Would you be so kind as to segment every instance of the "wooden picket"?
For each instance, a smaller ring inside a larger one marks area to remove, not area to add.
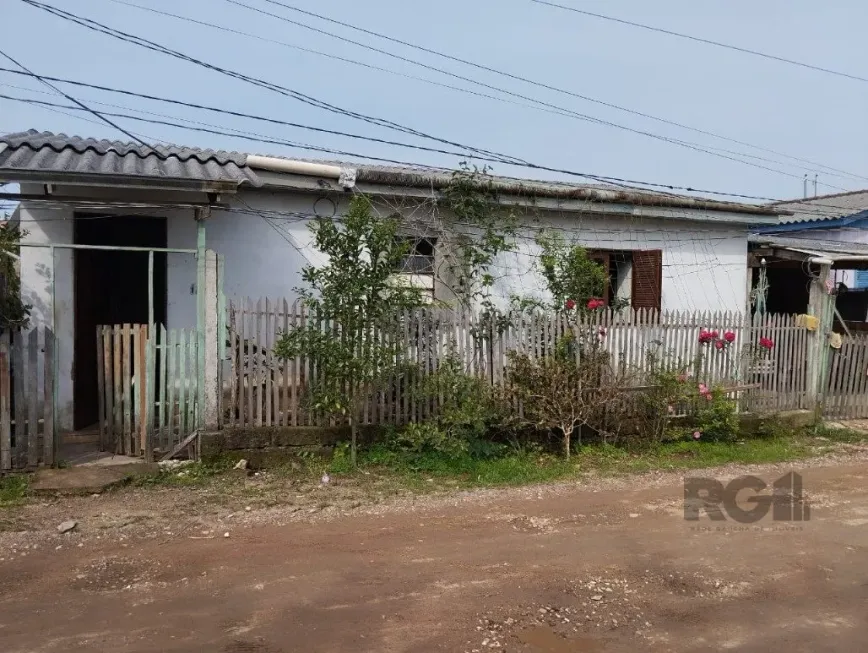
[[[196,330],[167,329],[161,325],[125,325],[99,325],[96,332],[98,357],[99,431],[103,450],[130,456],[143,456],[148,459],[170,452],[196,430],[199,413],[199,338]]]
[[[367,342],[384,342],[397,337],[396,360],[401,365],[386,385],[371,392],[360,414],[362,423],[399,424],[426,419],[438,409],[439,397],[418,400],[423,376],[437,370],[446,359],[458,360],[465,372],[497,385],[507,384],[510,352],[522,352],[533,357],[551,356],[561,338],[574,329],[597,338],[609,353],[613,364],[631,372],[636,384],[646,383],[650,356],[671,370],[686,374],[698,384],[729,386],[743,410],[765,412],[805,408],[808,394],[807,360],[813,335],[797,324],[794,316],[768,315],[752,318],[736,312],[632,311],[601,311],[568,319],[562,315],[520,315],[499,330],[482,320],[477,313],[428,306],[395,316],[395,325],[384,333],[370,333]],[[236,427],[333,425],[334,419],[314,414],[305,402],[309,389],[321,380],[322,369],[317,360],[304,356],[283,362],[273,350],[282,332],[303,324],[314,325],[325,333],[335,330],[337,325],[310,313],[302,303],[281,300],[244,298],[228,305],[227,357],[233,367],[223,391],[224,423]],[[847,401],[852,403],[860,385],[848,371]],[[697,335],[703,330],[719,332],[715,343],[701,344]],[[775,344],[771,350],[759,346],[760,338],[770,338]],[[714,344],[730,331],[732,343]]]
[[[0,473],[18,469],[25,469],[54,464],[57,442],[54,414],[54,376],[56,347],[55,336],[49,327],[38,327],[28,331],[0,332]]]
[[[836,419],[868,419],[868,334],[855,333],[850,336],[843,336],[840,349],[831,349],[828,378],[825,384],[824,416]]]

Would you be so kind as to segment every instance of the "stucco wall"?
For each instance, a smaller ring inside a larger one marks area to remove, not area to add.
[[[695,222],[536,211],[519,234],[518,251],[501,256],[496,265],[496,293],[504,306],[512,294],[544,297],[544,284],[534,266],[540,251],[532,239],[540,227],[548,226],[562,230],[566,238],[599,249],[660,249],[663,253],[662,309],[667,310],[743,310],[746,303],[746,228]],[[327,201],[315,195],[257,192],[247,192],[231,200],[231,211],[215,209],[206,223],[207,246],[225,257],[225,293],[229,299],[265,297],[295,299],[303,265],[322,263],[322,256],[313,248],[308,223],[311,216],[345,212],[348,198]],[[57,332],[59,340],[59,423],[62,429],[72,428],[72,361],[74,315],[72,251],[57,249],[54,262]],[[192,255],[170,254],[167,261],[168,301],[167,328],[187,328],[196,326],[196,262]],[[26,302],[34,304],[33,324],[52,324],[51,287],[52,267],[49,250],[23,247],[22,255],[22,285]],[[21,211],[22,227],[30,232],[25,242],[72,243],[72,209],[24,205]],[[148,210],[147,215],[167,217],[168,248],[196,248],[196,226],[191,210]],[[413,202],[383,202],[378,209],[384,213],[402,212],[415,223],[411,233],[423,237],[432,216]]]

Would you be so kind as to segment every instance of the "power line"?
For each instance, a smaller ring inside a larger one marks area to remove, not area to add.
[[[688,40],[731,50],[813,70],[862,82],[868,82],[868,78],[823,67],[751,49],[720,42],[649,25],[627,20],[559,4],[545,0],[529,0],[535,3],[618,23]]]
[[[60,78],[47,77],[55,81],[156,101],[207,111],[286,126],[395,146],[424,151],[464,157],[466,153],[441,149],[395,141],[313,126],[230,110],[119,89]],[[164,117],[170,117],[164,115],[123,106],[92,101],[95,104]],[[3,98],[30,103],[30,99],[2,95]],[[0,85],[32,92],[39,92],[28,88],[7,84]],[[63,108],[77,109],[77,107],[41,102],[45,104]],[[10,72],[16,74],[27,74],[8,69],[0,67],[0,72]],[[286,143],[300,148],[299,144],[287,142]],[[207,123],[198,123],[208,126],[214,126]],[[356,155],[368,158],[373,158],[366,155]],[[106,112],[106,115],[114,115],[118,115]],[[388,159],[382,161],[397,162]],[[31,100],[36,104],[41,101]],[[183,127],[175,124],[170,126]]]
[[[107,115],[133,120],[222,136],[234,137],[261,143],[286,146],[314,151],[377,161],[415,168],[420,167],[445,173],[446,168],[425,166],[405,161],[290,141],[224,127],[214,129],[212,124],[195,121],[187,121],[197,125],[206,125],[206,127],[186,125],[171,121],[161,120],[114,112],[103,112]],[[604,182],[624,182],[632,184],[641,184],[691,192],[720,195],[765,201],[775,201],[774,198],[762,197],[668,185],[632,180],[595,176],[531,164],[524,164],[525,167],[569,174]],[[0,98],[48,107],[57,107],[75,110],[79,108],[28,98],[21,98],[0,93]],[[475,157],[479,160],[496,163],[503,161],[484,157]],[[417,149],[430,149],[422,146],[403,145]],[[463,153],[442,151],[460,157]],[[648,191],[648,188],[629,187],[635,190]],[[504,177],[521,181],[527,181],[516,178]],[[224,130],[231,129],[233,134]],[[555,184],[558,182],[545,182]]]
[[[285,87],[229,70],[200,60],[142,38],[108,27],[90,19],[86,19],[35,0],[20,0],[25,3],[45,11],[63,19],[123,41],[177,58],[278,93],[322,109],[414,135],[459,147],[492,158],[495,162],[553,172],[611,183],[631,183],[614,177],[605,177],[534,164],[521,159],[465,145],[433,136],[393,122],[346,110]],[[675,187],[665,184],[652,184],[657,187],[675,189]]]
[[[0,50],[0,55],[32,76],[46,86],[75,104],[82,110],[89,112],[107,124],[134,140],[147,147],[147,143],[110,120],[52,84],[44,78],[35,73],[11,56],[2,50]],[[157,157],[162,157],[157,152]]]
[[[64,20],[75,23],[86,28],[147,49],[174,57],[219,73],[283,95],[317,108],[341,115],[427,139],[432,140],[482,154],[498,158],[499,162],[508,163],[511,161],[494,152],[461,144],[434,136],[392,121],[345,109],[292,89],[235,71],[215,65],[161,45],[153,41],[112,28],[100,23],[34,0],[21,0],[22,2],[52,14]]]
[[[108,0],[113,2],[163,16],[168,17],[198,25],[212,28],[223,32],[237,35],[327,58],[367,69],[385,73],[474,96],[522,107],[550,113],[557,115],[565,115],[563,112],[512,100],[508,98],[500,97],[445,83],[357,60],[279,40],[268,38],[259,34],[238,30],[221,25],[137,4],[123,0]]]
[[[392,42],[498,75],[614,109],[673,126],[762,151],[803,163],[809,164],[814,168],[820,168],[858,179],[868,179],[867,177],[774,150],[705,130],[588,96],[495,68],[390,36],[382,33],[367,29],[320,14],[289,5],[275,0],[266,0],[266,2],[372,36]],[[263,11],[234,0],[225,0],[234,4],[246,7],[255,11]],[[110,0],[133,6],[138,6],[124,0]],[[317,29],[296,21],[294,24],[310,29]],[[323,32],[336,38],[342,37]],[[363,47],[368,47],[363,44],[357,44]],[[450,74],[445,71],[439,71],[445,74]]]
[[[444,172],[449,169],[340,150],[269,137],[264,135],[182,118],[177,118],[184,121],[217,129],[199,129],[178,123],[161,120],[152,120],[131,115],[104,112],[108,115],[219,135],[322,152],[349,156]],[[57,81],[101,89],[159,101],[169,102],[195,108],[271,122],[349,136],[350,137],[379,142],[390,142],[363,136],[306,126],[279,120],[169,99],[58,78],[48,78]],[[778,198],[666,185],[665,187],[693,192],[722,195],[767,202],[787,202],[799,200],[782,200]],[[80,110],[80,108],[27,98],[21,98],[0,94],[1,98],[38,105],[74,118],[84,119],[57,109],[62,108],[73,110]],[[852,212],[852,207],[812,202],[808,206],[803,208],[798,212],[820,215],[827,215],[823,208]],[[130,108],[125,106],[92,101],[93,103],[151,115],[162,116],[166,115]],[[416,149],[426,149],[461,156],[461,152],[451,152],[396,142],[393,144]],[[517,181],[527,181],[520,178],[499,175],[500,178]],[[652,182],[625,180],[635,184],[655,185]],[[569,186],[566,182],[546,181],[547,184]],[[34,90],[7,84],[0,84],[6,86],[34,92]],[[19,73],[1,67],[0,71]],[[219,130],[230,130],[232,133]]]
[[[34,0],[21,0],[21,1],[66,20],[114,38],[180,59],[300,101],[312,106],[374,124],[454,146],[481,154],[488,160],[509,165],[513,165],[585,178],[607,183],[634,183],[613,177],[607,177],[535,164],[519,158],[470,146],[434,136],[385,119],[378,118],[343,109],[299,92],[282,86],[214,65],[160,45],[152,41],[111,28],[90,19],[81,17]],[[649,184],[656,187],[700,192],[696,190],[664,184]],[[740,161],[761,168],[765,167]],[[738,194],[726,194],[734,197]]]
[[[593,123],[600,124],[658,140],[696,151],[801,180],[801,176],[729,156],[733,155],[766,160],[761,157],[703,146],[699,144],[638,129],[579,112],[461,75],[405,57],[383,49],[368,45],[244,3],[237,0],[226,0],[226,2],[284,21],[383,55],[502,93],[528,101],[566,116]],[[281,3],[274,0],[265,1],[297,11],[381,38],[496,73],[500,71],[397,39]],[[507,73],[500,73],[512,78],[529,81]],[[830,188],[844,190],[840,187],[821,182]],[[634,113],[636,112],[615,106],[616,108]],[[127,2],[121,2],[130,6],[138,6]],[[849,173],[844,173],[851,177],[858,177]],[[563,91],[570,95],[576,95],[567,91]]]
[[[352,152],[280,139],[272,138],[238,130],[232,130],[233,134],[224,130],[232,128],[225,127],[213,129],[211,124],[194,121],[187,121],[197,125],[208,125],[208,127],[193,126],[165,120],[161,120],[114,112],[104,112],[105,115],[195,131],[222,136],[234,137],[267,144],[282,145],[300,149],[367,159],[406,166],[414,166],[415,164],[405,161]],[[55,107],[76,110],[82,110],[77,107],[66,105],[61,105],[47,101],[15,97],[0,93],[0,98],[15,101],[49,107]],[[436,150],[431,150],[462,157],[464,153]],[[420,147],[419,149],[432,149]]]
[[[148,45],[138,42],[147,40],[131,36],[127,38],[122,33],[103,26],[88,19],[80,19],[75,15],[32,0],[21,0],[29,4],[91,29],[142,47],[174,56],[240,79],[254,83],[270,90],[285,91],[290,91],[279,86],[216,67],[163,47],[148,41]],[[632,180],[614,177],[608,177],[546,166],[542,166],[511,157],[507,158],[494,152],[497,158],[490,158],[485,160],[528,168],[537,169],[590,179],[601,182],[629,184],[638,184],[674,190],[712,194],[766,201],[774,201],[775,198],[770,198],[746,194],[706,190],[689,187]],[[461,144],[455,144],[459,147],[471,149],[477,149]],[[338,108],[337,112],[345,111]],[[86,23],[93,23],[96,27]],[[405,161],[400,163],[406,165]],[[287,144],[283,142],[279,144]]]
[[[347,137],[420,150],[462,156],[462,153],[443,150],[334,130],[318,127],[247,113],[126,90],[57,77],[45,77],[54,81],[119,94],[203,110],[249,119]],[[765,201],[775,201],[774,198],[688,187],[596,175],[564,172],[564,174],[571,174],[604,182],[634,184],[668,189]],[[0,71],[21,75],[28,73],[0,67]],[[491,158],[474,157],[480,160],[503,164],[503,161]],[[509,164],[524,167],[547,169],[542,166],[515,164]],[[21,98],[8,98],[20,101],[28,101]],[[365,158],[373,158],[366,155],[356,155]],[[557,184],[562,182],[548,181],[547,183]],[[120,107],[129,110],[134,110],[127,107]],[[105,105],[116,107],[120,105]],[[13,85],[6,85],[18,88]]]

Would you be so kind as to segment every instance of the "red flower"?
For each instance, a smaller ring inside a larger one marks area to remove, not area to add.
[[[724,334],[724,338],[726,342],[730,343],[734,342],[736,338],[736,334],[732,331],[726,331]]]
[[[725,344],[726,344],[724,340],[718,340],[715,342],[715,346],[718,350],[722,350],[725,346]]]
[[[771,351],[775,344],[774,341],[769,338],[761,337],[759,341],[760,348],[761,347]]]
[[[565,303],[565,305],[566,309],[571,310],[575,308],[576,304],[576,302],[572,299],[567,299]]]
[[[716,330],[710,332],[710,337],[713,339],[717,339],[719,336],[719,332]]]
[[[587,303],[587,308],[590,310],[596,310],[604,306],[606,302],[601,299],[597,298],[591,298]]]
[[[700,344],[706,344],[712,341],[714,337],[711,332],[704,329],[703,328],[700,332],[698,340]]]

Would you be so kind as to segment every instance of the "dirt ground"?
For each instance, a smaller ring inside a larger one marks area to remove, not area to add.
[[[155,489],[47,501],[5,511],[0,546],[0,647],[5,653],[76,652],[214,651],[219,653],[373,651],[508,651],[521,653],[703,651],[866,651],[868,645],[868,457],[865,452],[793,465],[721,469],[695,474],[725,479],[750,471],[770,483],[787,470],[802,472],[812,518],[805,523],[763,521],[754,526],[684,522],[682,474],[659,474],[528,488],[456,492],[420,497],[400,496],[372,505],[330,504],[330,495],[341,493],[339,481],[315,490],[316,498],[305,505],[247,506],[235,500],[186,500],[184,491]],[[56,525],[68,517],[79,521],[75,531],[59,535]]]

